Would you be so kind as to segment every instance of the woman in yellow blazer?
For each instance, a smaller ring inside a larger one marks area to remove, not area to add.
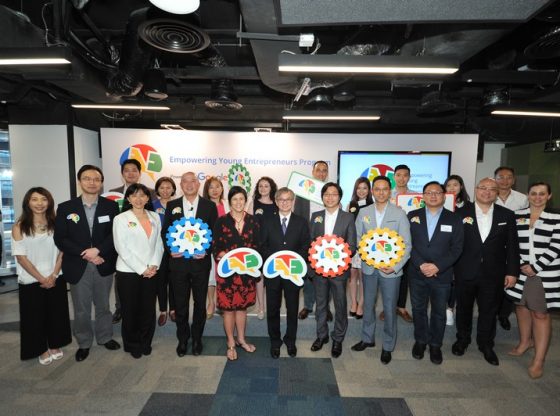
[[[144,355],[148,355],[152,352],[151,344],[155,328],[155,306],[157,290],[157,282],[155,278],[163,253],[163,244],[160,236],[161,226],[159,215],[152,211],[146,210],[145,205],[150,201],[150,191],[144,184],[134,184],[126,189],[125,198],[130,204],[130,208],[116,217],[113,224],[113,236],[115,248],[118,253],[116,279],[121,301],[122,323],[121,327],[124,351],[129,353],[135,358],[140,358]]]

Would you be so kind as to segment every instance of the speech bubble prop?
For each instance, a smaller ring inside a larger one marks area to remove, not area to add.
[[[230,251],[223,256],[218,263],[217,267],[218,275],[223,278],[227,278],[234,274],[247,275],[257,278],[261,275],[260,269],[263,263],[261,255],[254,249],[246,247],[237,248]]]
[[[307,264],[303,257],[294,251],[287,250],[283,250],[275,253],[268,257],[264,264],[263,270],[263,274],[265,277],[270,279],[278,277],[291,281],[295,285],[300,287],[304,285],[303,277],[307,274]]]

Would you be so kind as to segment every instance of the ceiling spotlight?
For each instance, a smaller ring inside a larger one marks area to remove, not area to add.
[[[144,95],[154,100],[160,101],[168,98],[166,80],[163,71],[154,68],[152,69],[148,69],[145,73],[143,81],[143,85]]]
[[[509,92],[509,88],[505,87],[492,87],[485,92],[482,98],[481,105],[482,109],[486,109],[497,106],[501,105],[505,105],[509,104],[510,96]]]
[[[307,110],[330,110],[334,108],[332,97],[332,90],[325,88],[317,88],[312,90],[305,102],[302,106]]]
[[[200,0],[149,0],[152,4],[160,9],[173,14],[187,14],[191,13],[195,11],[199,8],[200,4]]]
[[[243,106],[241,103],[237,102],[237,97],[234,92],[233,87],[233,82],[229,79],[222,79],[218,80],[212,80],[212,87],[210,99],[205,101],[205,107],[215,110],[241,110]]]

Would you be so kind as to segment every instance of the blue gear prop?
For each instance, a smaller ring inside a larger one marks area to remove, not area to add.
[[[175,221],[170,225],[166,234],[167,239],[166,243],[172,254],[177,253],[182,253],[187,260],[195,255],[203,255],[210,246],[212,239],[212,233],[207,224],[197,218],[182,218]]]

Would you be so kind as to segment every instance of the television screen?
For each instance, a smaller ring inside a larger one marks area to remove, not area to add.
[[[451,152],[411,151],[397,152],[367,151],[338,151],[338,183],[342,187],[344,194],[341,202],[344,209],[346,209],[351,198],[355,181],[358,177],[367,177],[371,182],[377,175],[386,175],[390,180],[394,189],[394,167],[401,164],[407,165],[411,171],[411,178],[407,186],[413,191],[421,193],[425,183],[432,181],[443,183],[450,173],[451,159]]]

